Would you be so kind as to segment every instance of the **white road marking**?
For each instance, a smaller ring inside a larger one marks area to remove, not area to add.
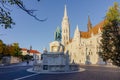
[[[12,80],[19,80],[30,77],[38,75],[40,73],[36,73],[36,74],[29,75],[22,77],[14,79]]]

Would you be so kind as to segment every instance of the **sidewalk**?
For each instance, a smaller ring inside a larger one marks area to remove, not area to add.
[[[110,65],[100,64],[102,65],[94,64],[90,64],[84,65],[86,64],[81,64],[79,65],[88,66],[96,66],[103,67],[116,68],[120,68],[120,67],[114,66],[115,65]]]
[[[30,61],[28,65],[26,62],[23,62],[17,63],[5,65],[3,64],[4,65],[0,64],[0,68],[5,68],[9,67],[22,66],[32,66],[33,65],[33,61]]]

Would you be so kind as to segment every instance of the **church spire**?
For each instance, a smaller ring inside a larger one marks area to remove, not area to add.
[[[70,28],[69,19],[68,18],[66,5],[65,4],[64,13],[64,14],[62,22],[62,27],[61,25],[62,29],[62,44],[65,45],[68,43],[69,43],[70,37]]]
[[[67,9],[65,4],[64,15],[64,17],[68,17],[67,14]]]
[[[88,22],[87,26],[88,28],[88,32],[91,28],[92,30],[92,26],[89,15],[88,17]]]
[[[76,27],[76,31],[79,32],[78,24]]]

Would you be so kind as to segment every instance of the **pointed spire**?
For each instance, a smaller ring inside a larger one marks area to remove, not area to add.
[[[79,33],[79,29],[77,24],[76,28],[76,32],[77,30]]]
[[[68,17],[67,14],[67,9],[65,4],[64,15],[64,17]]]
[[[30,50],[32,50],[32,46],[30,44]]]
[[[88,32],[91,28],[92,30],[92,26],[89,15],[88,17],[88,22],[87,26],[88,28]]]
[[[80,42],[80,32],[77,24],[74,34],[74,40],[78,42]]]
[[[77,24],[74,34],[74,38],[75,37],[80,34],[79,29]]]

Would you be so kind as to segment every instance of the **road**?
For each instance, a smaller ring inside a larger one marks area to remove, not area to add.
[[[16,66],[8,68],[0,68],[0,80],[120,80],[120,69],[116,68],[107,67],[93,66],[88,66],[82,65],[81,67],[86,69],[85,71],[81,72],[74,73],[64,74],[37,74],[28,72],[25,70],[31,67],[29,66]]]

